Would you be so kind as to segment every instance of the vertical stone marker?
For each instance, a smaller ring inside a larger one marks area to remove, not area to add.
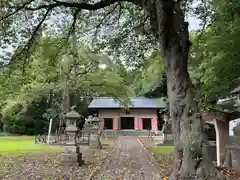
[[[166,114],[165,116],[164,114],[164,120],[165,122],[163,126],[163,134],[164,138],[163,140],[163,144],[172,144],[173,142],[173,136],[172,132],[171,121]]]
[[[71,111],[65,115],[66,123],[66,131],[65,129],[68,139],[67,137],[66,143],[64,148],[64,152],[61,155],[61,163],[65,164],[66,165],[79,165],[83,164],[82,155],[82,153],[80,153],[80,148],[77,143],[76,137],[79,130],[77,126],[77,121],[79,121],[81,116],[75,111],[75,107],[74,105],[71,109]]]

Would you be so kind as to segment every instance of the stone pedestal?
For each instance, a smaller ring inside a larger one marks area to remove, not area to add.
[[[68,166],[72,165],[76,166],[79,165],[79,166],[83,164],[85,162],[82,159],[82,153],[62,153],[61,156],[61,163],[64,165],[70,165]]]
[[[65,148],[64,146],[64,151],[61,155],[61,163],[65,165],[80,165],[84,163],[82,159],[82,154],[80,153],[80,149],[78,145],[76,140],[76,136],[79,130],[78,129],[76,125],[77,124],[76,121],[80,119],[80,115],[73,109],[65,116],[66,120],[66,133],[68,137],[68,138],[66,141]]]
[[[164,136],[164,141],[173,141],[173,135],[171,134],[166,134],[162,135]]]
[[[163,144],[172,144],[173,142],[173,137],[171,129],[171,124],[164,124],[163,127]]]
[[[99,137],[99,135],[95,133],[92,133],[91,135],[90,142],[90,146],[93,148],[101,148],[102,147]]]
[[[79,152],[80,148],[77,146],[65,146],[64,149],[64,153],[79,153],[80,151]]]
[[[91,124],[84,124],[83,129],[84,130],[88,131],[92,130],[93,125]]]
[[[100,139],[100,134],[98,126],[93,126],[91,135],[90,136],[90,146],[93,148],[102,148],[102,145]]]
[[[92,132],[92,129],[93,125],[91,124],[87,124],[85,123],[82,130],[82,135],[83,141],[87,143],[88,146],[90,143],[90,136]]]
[[[171,125],[172,124],[164,124],[163,127],[163,133],[166,134],[172,134]]]

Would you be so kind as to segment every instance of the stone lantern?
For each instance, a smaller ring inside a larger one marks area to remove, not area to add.
[[[95,115],[91,120],[92,126],[92,131],[90,143],[90,146],[94,148],[102,148],[102,145],[100,139],[100,122],[99,118]]]
[[[91,128],[98,130],[99,130],[99,126],[100,122],[99,118],[95,115],[94,116],[91,120],[91,121],[93,125],[93,127]]]
[[[72,107],[70,112],[65,115],[66,123],[66,128],[65,130],[68,138],[67,138],[64,149],[64,153],[61,154],[61,161],[63,164],[74,165],[81,165],[83,162],[82,158],[82,154],[80,153],[80,149],[77,143],[77,139],[76,138],[79,131],[78,127],[77,126],[77,121],[79,121],[81,117],[75,110],[75,107]]]

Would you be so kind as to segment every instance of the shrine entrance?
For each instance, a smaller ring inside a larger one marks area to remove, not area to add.
[[[104,129],[113,129],[113,119],[111,118],[104,118]]]
[[[124,130],[125,129],[134,129],[134,117],[121,117],[120,120],[120,128]]]
[[[152,129],[151,118],[142,118],[143,130],[151,130]]]

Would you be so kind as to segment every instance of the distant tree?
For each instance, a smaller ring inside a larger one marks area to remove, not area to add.
[[[38,44],[38,49],[29,56],[29,62],[24,67],[24,71],[18,68],[10,68],[6,67],[0,70],[3,76],[0,77],[2,83],[1,90],[1,112],[3,116],[3,122],[8,132],[20,134],[39,134],[46,133],[50,118],[54,118],[54,127],[56,130],[58,124],[64,113],[68,112],[69,106],[76,105],[79,111],[82,115],[88,115],[87,109],[90,99],[96,96],[111,96],[119,99],[123,102],[128,101],[128,97],[131,92],[129,88],[124,83],[122,78],[116,73],[114,65],[106,56],[92,52],[83,47],[78,48],[79,52],[72,52],[71,47],[67,46],[62,52],[58,52],[58,49],[64,42],[62,38],[46,38],[40,37]],[[66,62],[62,62],[66,54],[68,54],[67,61],[71,61],[70,65],[73,71],[69,74],[65,75],[63,71]],[[106,68],[100,68],[103,63]],[[66,75],[68,79],[66,82]]]

